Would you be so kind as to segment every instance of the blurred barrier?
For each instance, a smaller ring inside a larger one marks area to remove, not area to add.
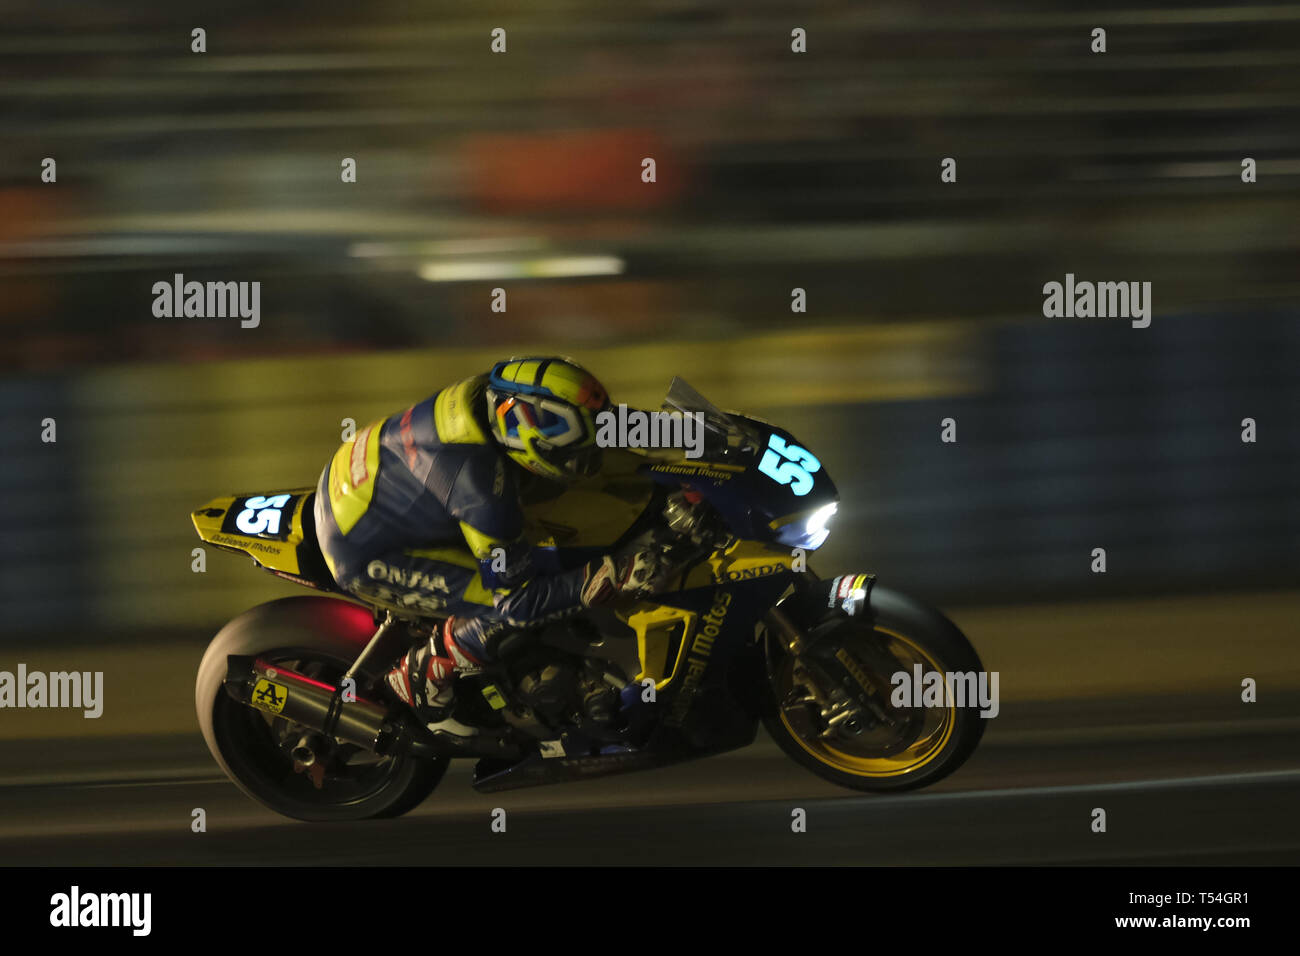
[[[1281,314],[1157,317],[1148,330],[1109,320],[1034,320],[990,326],[941,322],[761,335],[726,343],[696,341],[588,349],[576,356],[604,378],[617,402],[656,407],[673,374],[680,374],[719,404],[779,421],[819,455],[844,498],[830,540],[813,564],[823,574],[863,568],[939,602],[1002,601],[1293,585],[1300,562],[1300,435],[1285,410],[1300,409],[1300,320]],[[210,551],[205,574],[192,573],[190,511],[212,496],[311,485],[338,442],[344,417],[363,423],[399,410],[438,387],[526,347],[466,349],[117,368],[73,378],[3,385],[5,428],[11,437],[0,512],[6,531],[0,565],[1,635],[58,634],[73,638],[104,632],[211,627],[253,603],[294,590],[235,556]],[[39,422],[48,415],[58,421],[58,443],[39,442]],[[1241,441],[1242,419],[1256,418],[1258,442]],[[1092,573],[1094,548],[1106,549],[1107,572]],[[955,421],[957,442],[940,441],[941,421]]]
[[[204,574],[191,571],[191,550],[199,545],[189,520],[190,511],[217,495],[311,486],[341,439],[341,422],[350,417],[359,425],[400,410],[453,380],[484,370],[503,356],[538,350],[504,347],[112,368],[60,380],[5,386],[7,434],[24,436],[11,447],[0,517],[9,533],[0,566],[0,598],[5,609],[0,634],[63,632],[72,637],[105,630],[211,627],[254,603],[285,593],[291,586],[251,567],[241,558],[210,549]],[[979,384],[973,328],[937,322],[765,335],[728,343],[684,342],[588,349],[576,356],[600,375],[618,402],[657,408],[674,374],[681,374],[721,405],[758,413],[776,407],[938,396],[973,391]],[[41,444],[37,424],[46,415],[57,417],[58,443]]]
[[[805,425],[793,419],[789,425],[823,457],[846,499],[828,545],[833,567],[859,553],[892,584],[947,602],[1025,600],[1295,585],[1300,576],[1300,434],[1300,312],[1246,312],[1176,317],[1158,312],[1150,328],[1133,329],[1123,320],[1030,320],[998,326],[983,343],[991,389],[977,394],[827,410]],[[942,419],[954,419],[957,442],[939,441]],[[1257,441],[1242,442],[1243,419],[1254,419]],[[1096,548],[1106,549],[1106,573],[1092,572]]]

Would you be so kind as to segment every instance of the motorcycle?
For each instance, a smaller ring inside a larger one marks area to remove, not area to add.
[[[452,759],[474,759],[473,788],[490,792],[648,769],[719,754],[754,742],[760,722],[788,757],[825,779],[858,791],[887,792],[927,787],[958,769],[976,749],[984,727],[978,711],[950,694],[925,702],[895,692],[901,675],[983,673],[978,655],[962,632],[940,612],[861,573],[821,580],[807,568],[807,555],[824,544],[839,495],[818,459],[779,426],[717,408],[681,379],[674,379],[662,407],[702,421],[704,440],[699,458],[670,450],[608,449],[602,474],[556,495],[524,503],[538,565],[558,572],[637,539],[652,541],[670,570],[652,596],[610,609],[595,609],[504,640],[493,663],[458,675],[454,717],[479,733],[464,739],[426,729],[383,679],[402,654],[428,638],[443,616],[425,603],[404,611],[368,604],[337,589],[313,534],[313,488],[219,497],[191,514],[203,542],[252,557],[255,566],[322,593],[273,600],[244,612],[218,631],[201,661],[196,686],[196,709],[203,736],[218,765],[247,795],[282,814],[311,822],[397,816],[419,805],[438,785]]]

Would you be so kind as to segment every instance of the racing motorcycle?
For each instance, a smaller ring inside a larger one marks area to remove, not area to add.
[[[652,596],[609,609],[594,609],[500,644],[497,661],[458,676],[454,717],[479,731],[466,739],[426,729],[383,679],[403,653],[428,638],[441,619],[436,607],[412,607],[407,614],[369,604],[336,588],[314,536],[312,488],[220,497],[191,514],[203,542],[251,556],[256,566],[322,593],[279,599],[247,610],[218,631],[201,662],[196,687],[197,716],[211,754],[233,782],[251,797],[283,815],[314,822],[395,816],[416,807],[434,790],[452,759],[474,759],[473,787],[488,792],[642,770],[721,753],[753,743],[760,721],[788,757],[825,779],[858,791],[899,791],[927,786],[955,771],[975,751],[984,726],[976,705],[949,695],[925,702],[894,693],[897,675],[982,673],[981,661],[965,636],[940,612],[861,573],[821,580],[807,568],[807,555],[824,543],[839,494],[817,458],[779,426],[717,408],[681,379],[674,379],[662,407],[704,423],[699,458],[660,449],[608,449],[602,474],[561,493],[524,502],[538,567],[564,571],[639,538],[653,542],[670,570]]]

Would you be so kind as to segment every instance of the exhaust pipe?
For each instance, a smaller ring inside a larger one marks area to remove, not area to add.
[[[228,666],[224,686],[230,696],[241,703],[300,725],[326,738],[336,738],[382,756],[402,753],[418,757],[457,756],[484,756],[502,759],[514,759],[524,756],[519,746],[496,734],[481,734],[466,740],[445,735],[439,740],[417,735],[400,716],[390,718],[388,706],[362,698],[345,702],[337,688],[258,658],[232,655],[227,658]],[[314,762],[313,736],[308,734],[300,738],[293,757],[308,767]]]
[[[337,688],[260,659],[232,655],[228,659],[228,667],[224,685],[228,694],[242,703],[311,729],[327,737],[334,737],[377,754],[386,755],[401,749],[412,749],[402,724],[389,720],[387,707],[362,698],[344,702]]]

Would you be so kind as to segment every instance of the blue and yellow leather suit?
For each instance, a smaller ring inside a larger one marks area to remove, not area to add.
[[[481,662],[494,658],[494,643],[507,633],[579,611],[584,569],[538,576],[525,532],[516,467],[488,433],[484,389],[488,376],[477,376],[448,387],[400,413],[365,426],[339,448],[321,475],[315,506],[317,536],[328,567],[340,587],[373,604],[404,613],[454,615],[453,637],[458,647]]]

